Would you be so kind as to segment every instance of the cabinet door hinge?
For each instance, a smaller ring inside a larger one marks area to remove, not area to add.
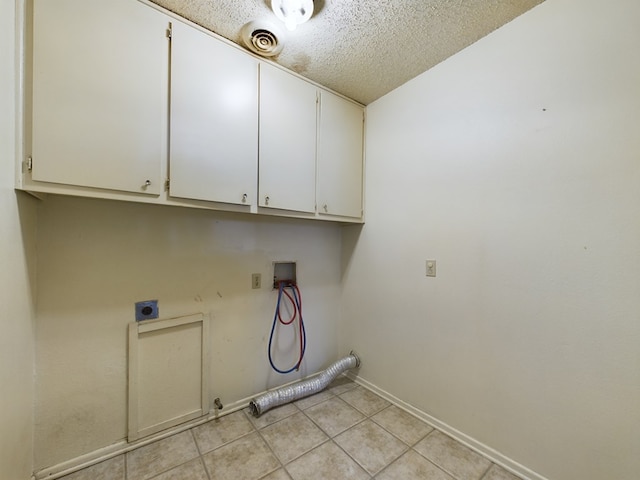
[[[170,183],[170,179],[166,179],[165,184],[165,191],[169,191]]]
[[[166,37],[170,39],[172,38],[172,25],[170,22],[166,31]]]
[[[33,165],[33,160],[31,156],[28,156],[25,162],[25,165],[28,172],[32,171]]]

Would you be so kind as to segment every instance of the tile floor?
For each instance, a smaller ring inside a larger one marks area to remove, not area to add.
[[[518,478],[449,437],[412,416],[368,390],[352,382],[345,377],[339,377],[330,387],[316,395],[270,410],[258,418],[252,417],[247,409],[233,413],[66,476],[63,480],[294,480],[398,479],[405,480],[518,480]]]

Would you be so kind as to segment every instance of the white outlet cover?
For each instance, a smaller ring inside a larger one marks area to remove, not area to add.
[[[426,276],[435,277],[436,275],[436,260],[426,260]]]

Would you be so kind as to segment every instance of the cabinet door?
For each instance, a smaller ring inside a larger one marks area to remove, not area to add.
[[[35,0],[33,23],[33,91],[32,134],[33,180],[157,195],[162,191],[161,164],[166,161],[166,144],[168,61],[167,16],[135,0]]]
[[[317,171],[318,179],[318,210],[320,214],[326,214],[359,218],[362,217],[363,153],[363,108],[329,92],[321,91],[318,149],[318,167]]]
[[[201,31],[179,22],[174,22],[172,29],[171,67],[170,196],[236,204],[256,205],[257,179],[258,131],[258,73],[257,60],[233,47]]]
[[[315,212],[315,169],[317,102],[317,90],[315,86],[301,79],[270,65],[260,63],[259,180],[259,206],[305,212]]]

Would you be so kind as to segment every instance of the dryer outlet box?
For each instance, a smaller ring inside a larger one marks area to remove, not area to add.
[[[135,317],[136,321],[140,321],[152,319],[157,319],[159,316],[158,304],[158,300],[151,300],[147,301],[135,302]]]

